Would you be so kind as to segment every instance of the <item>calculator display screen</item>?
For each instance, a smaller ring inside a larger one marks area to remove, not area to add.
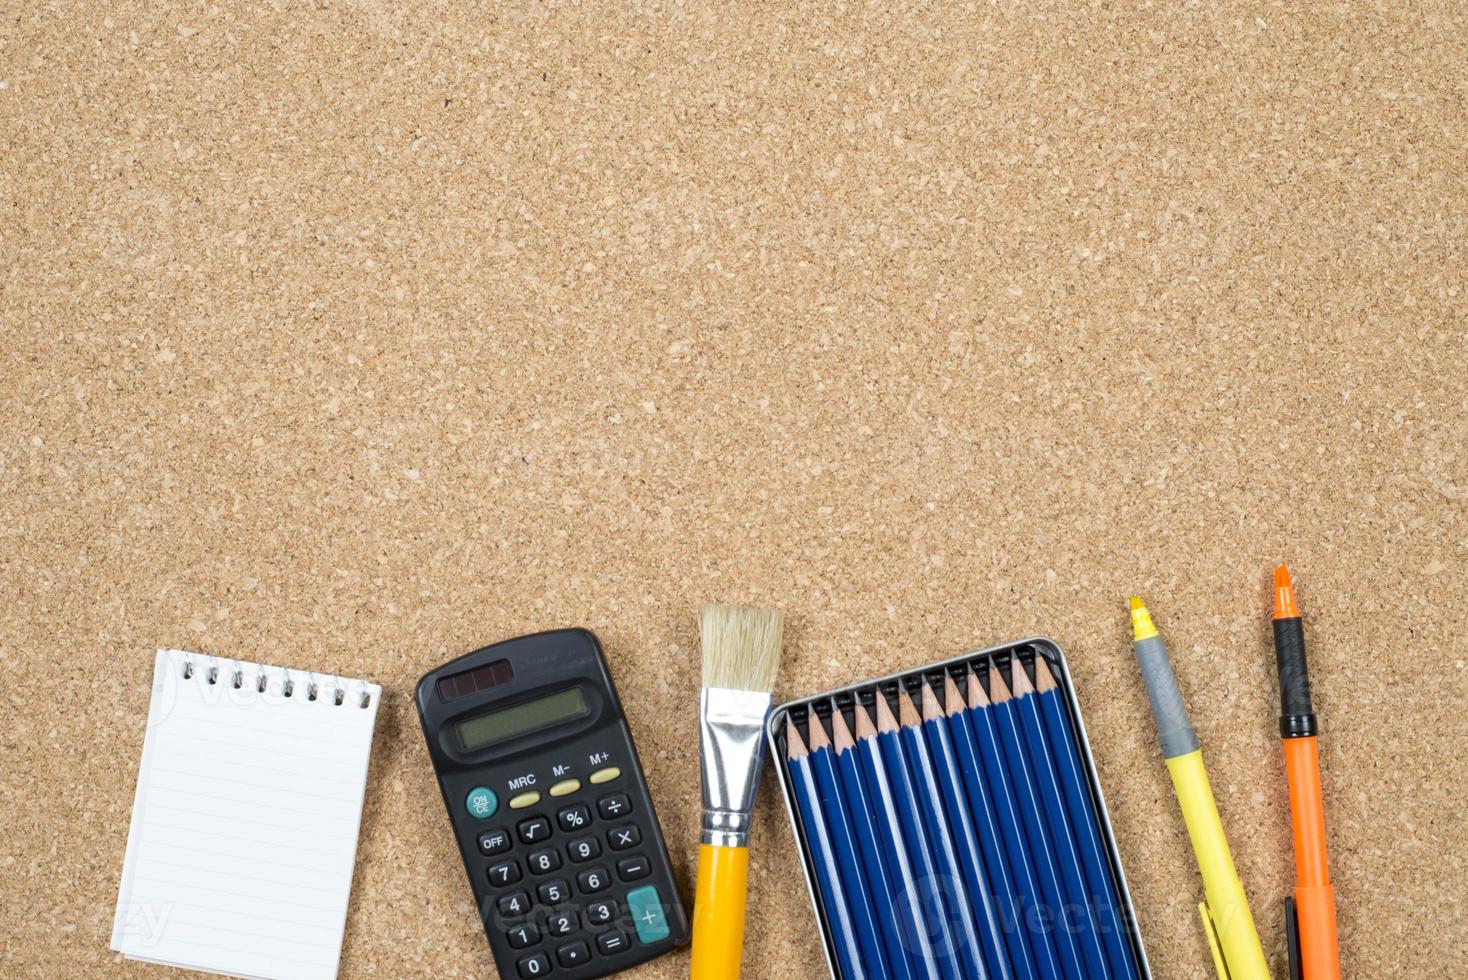
[[[455,727],[460,744],[465,751],[472,751],[496,742],[584,715],[587,711],[587,704],[581,688],[576,687],[504,709],[483,714],[459,723]]]

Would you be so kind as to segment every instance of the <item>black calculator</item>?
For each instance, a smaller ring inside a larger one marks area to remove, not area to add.
[[[425,675],[416,686],[416,701],[429,752],[498,971],[505,980],[586,980],[618,972],[687,943],[689,928],[637,753],[597,637],[585,629],[565,629],[521,637],[476,650]]]

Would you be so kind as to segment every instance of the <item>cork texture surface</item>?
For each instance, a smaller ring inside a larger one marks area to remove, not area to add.
[[[478,645],[541,628],[584,624],[605,642],[681,878],[691,892],[698,820],[696,606],[711,599],[778,605],[790,619],[777,697],[792,697],[1006,640],[1046,633],[1067,651],[1156,975],[1211,975],[1193,906],[1201,890],[1128,644],[1125,593],[1144,594],[1170,645],[1272,966],[1283,976],[1282,905],[1293,879],[1267,607],[1269,567],[1290,560],[1308,623],[1345,973],[1358,977],[1452,975],[1466,944],[1464,778],[1468,326],[1464,319],[1468,16],[1462,4],[837,4],[476,2],[8,3],[0,19],[0,975],[166,977],[107,950],[157,646],[174,646],[365,677],[384,684],[341,977],[493,977],[410,702],[425,670]],[[814,977],[816,932],[779,797],[768,779],[756,816],[746,976]],[[686,976],[685,952],[629,973],[644,980]]]

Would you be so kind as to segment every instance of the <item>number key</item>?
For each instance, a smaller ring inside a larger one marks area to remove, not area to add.
[[[526,914],[531,906],[530,899],[527,893],[522,891],[517,891],[500,898],[497,903],[497,908],[500,915],[506,918],[517,918]]]
[[[601,852],[601,847],[597,838],[593,836],[586,836],[574,839],[568,843],[567,850],[572,860],[578,863],[593,859],[599,856]]]
[[[527,858],[527,865],[533,873],[544,874],[560,868],[562,863],[559,851],[548,849],[532,852]]]
[[[584,828],[590,824],[591,820],[590,811],[586,805],[575,805],[560,810],[557,815],[558,824],[563,831],[572,832]]]
[[[517,827],[519,838],[524,844],[534,844],[544,840],[551,834],[550,822],[544,817],[538,816],[520,822]]]
[[[608,901],[599,901],[587,905],[584,913],[588,925],[599,926],[608,924],[616,917],[617,909],[615,903]]]
[[[540,884],[537,890],[540,900],[545,903],[553,905],[567,901],[570,896],[570,887],[566,881],[558,879]]]
[[[532,924],[524,923],[513,927],[506,931],[510,947],[518,949],[528,947],[540,941],[541,937],[539,930]]]
[[[630,799],[626,793],[614,793],[597,800],[597,808],[600,815],[605,819],[615,819],[623,817],[630,813],[632,808]]]
[[[517,966],[520,977],[524,980],[531,980],[549,975],[552,967],[548,958],[544,953],[537,953],[531,956],[525,957],[519,960]]]
[[[553,937],[563,937],[575,932],[579,924],[577,917],[574,912],[558,912],[546,917],[546,932]]]
[[[490,866],[487,870],[487,875],[490,882],[499,887],[504,887],[519,881],[522,876],[521,870],[517,862],[512,860]]]
[[[593,893],[604,890],[609,887],[611,883],[610,876],[604,868],[594,868],[582,872],[576,877],[582,892]]]

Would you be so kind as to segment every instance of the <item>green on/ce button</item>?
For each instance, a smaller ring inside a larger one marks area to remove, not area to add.
[[[494,815],[498,808],[498,799],[496,794],[490,789],[486,787],[476,787],[470,791],[465,800],[465,806],[468,813],[474,818],[485,819]]]

